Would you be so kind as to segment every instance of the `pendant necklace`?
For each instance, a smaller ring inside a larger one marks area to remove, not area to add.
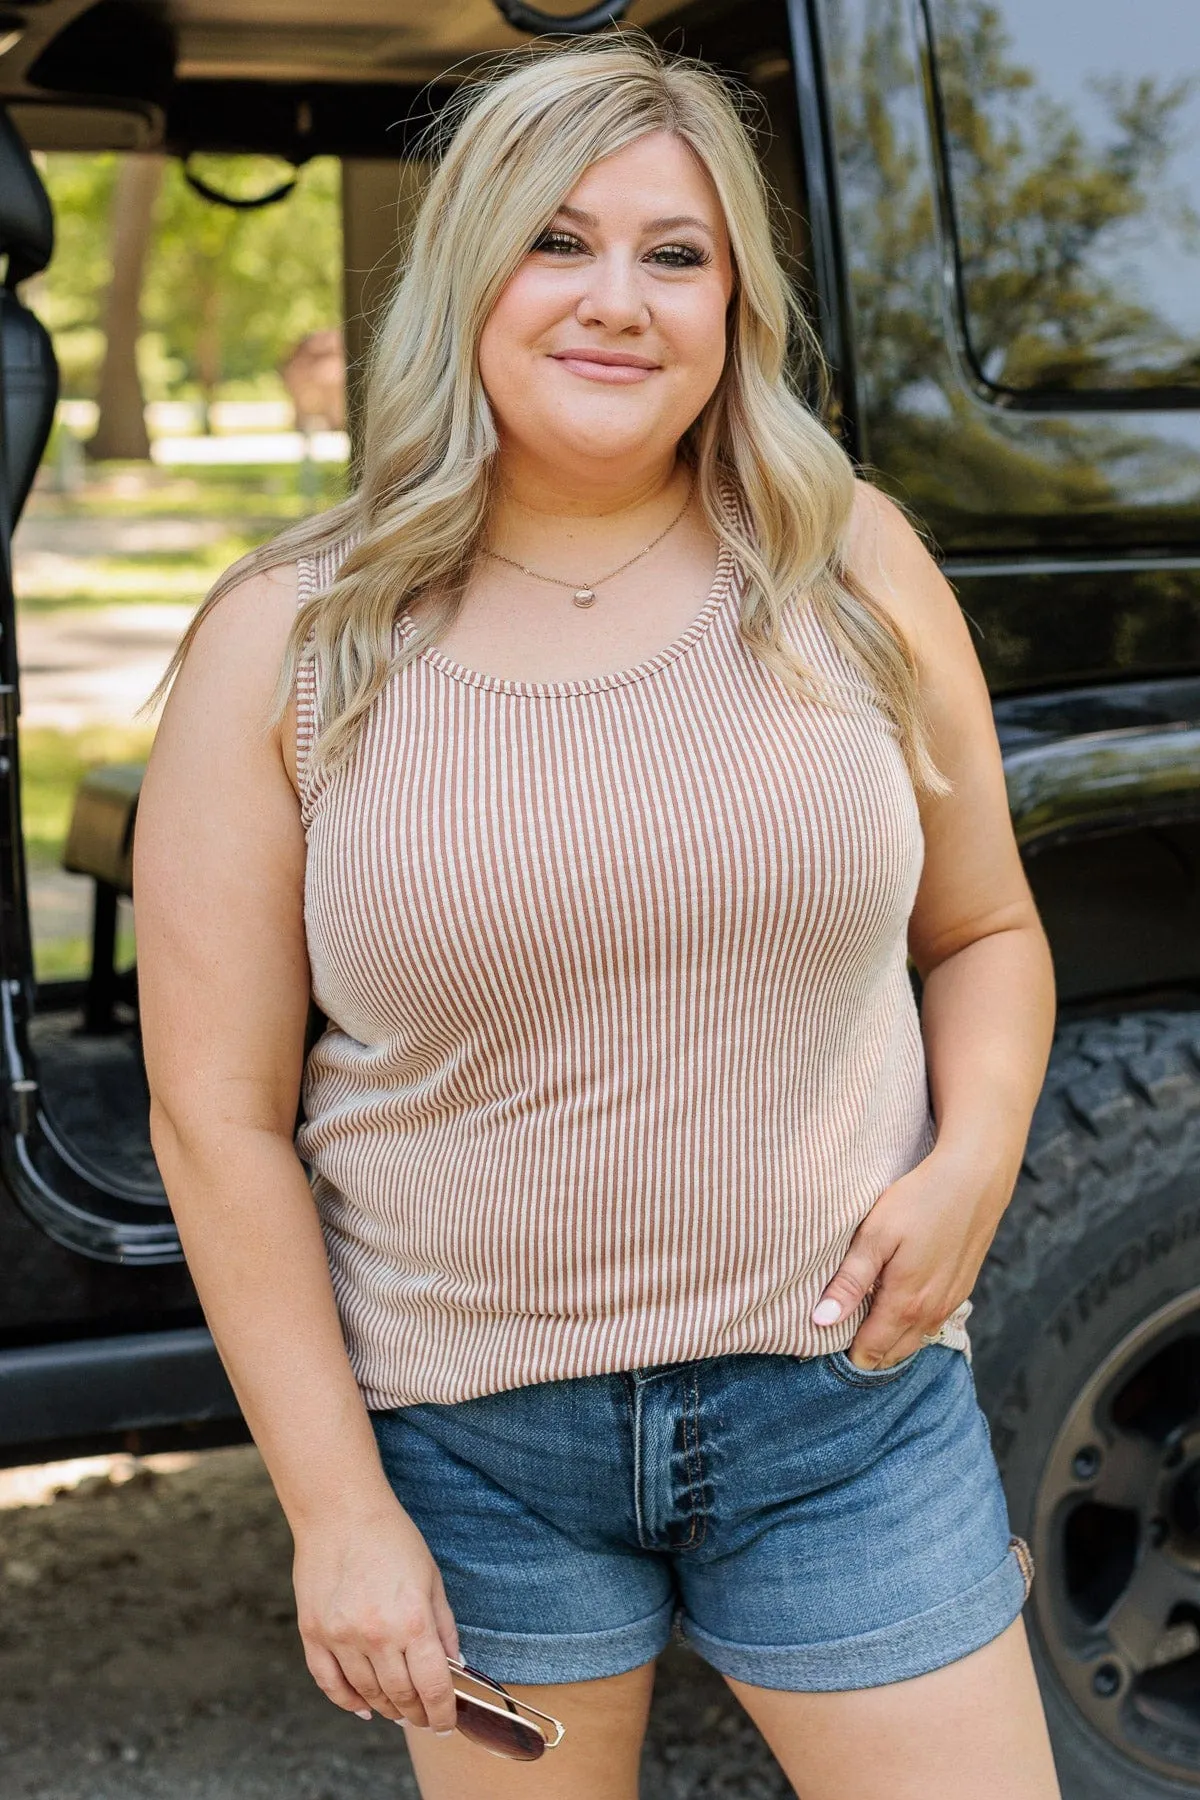
[[[645,556],[671,532],[684,516],[692,496],[692,485],[690,484],[682,507],[666,528],[641,550],[604,576],[592,582],[579,584],[546,575],[531,569],[517,560],[490,549],[485,549],[484,554],[491,558],[513,566],[532,578],[546,583],[573,590],[573,603],[580,608],[590,608],[596,601],[598,588]]]

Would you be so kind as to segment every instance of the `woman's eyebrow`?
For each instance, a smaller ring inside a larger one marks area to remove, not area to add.
[[[711,238],[714,234],[711,227],[697,216],[680,214],[656,218],[644,222],[642,229],[645,234],[686,226],[692,226],[702,231]],[[595,215],[568,204],[564,204],[558,209],[560,214],[592,228],[600,223]]]
[[[701,219],[692,215],[674,215],[654,219],[646,222],[644,229],[649,232],[673,229],[683,226],[692,226],[704,232],[711,237],[714,235],[710,226]]]

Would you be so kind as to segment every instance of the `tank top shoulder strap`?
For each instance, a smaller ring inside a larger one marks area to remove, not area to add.
[[[321,783],[311,770],[312,751],[321,728],[319,704],[320,683],[314,629],[310,627],[297,665],[295,681],[296,703],[296,761],[302,821],[306,828],[311,821]],[[312,552],[297,558],[297,606],[301,606],[332,584],[342,562],[357,541],[358,532],[352,531]]]
[[[730,471],[724,470],[719,477],[718,488],[721,504],[727,520],[748,536],[753,533],[753,520],[751,512],[740,485]]]

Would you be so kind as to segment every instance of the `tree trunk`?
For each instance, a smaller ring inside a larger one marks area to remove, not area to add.
[[[85,448],[91,458],[147,459],[150,452],[137,359],[142,281],[151,234],[154,205],[162,178],[164,159],[160,156],[130,154],[123,159],[114,189],[111,233],[112,275],[105,307],[104,326],[106,345],[99,392],[99,418],[96,432]]]
[[[215,260],[206,271],[207,283],[200,301],[200,322],[195,341],[195,375],[201,394],[202,430],[207,436],[211,431],[211,410],[222,375],[223,349],[221,329],[221,263]]]

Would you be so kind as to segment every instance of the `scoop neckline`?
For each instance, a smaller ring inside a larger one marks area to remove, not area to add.
[[[719,540],[717,561],[713,581],[703,605],[683,632],[659,651],[637,663],[618,670],[582,678],[539,681],[499,676],[464,665],[433,646],[426,646],[414,660],[423,661],[462,684],[488,691],[524,697],[567,697],[603,691],[642,680],[674,662],[704,636],[736,584],[738,569],[732,544],[724,536]],[[406,612],[396,619],[396,630],[405,641],[409,641],[417,628]],[[722,497],[727,512],[731,509],[732,499],[727,486],[723,486]]]

